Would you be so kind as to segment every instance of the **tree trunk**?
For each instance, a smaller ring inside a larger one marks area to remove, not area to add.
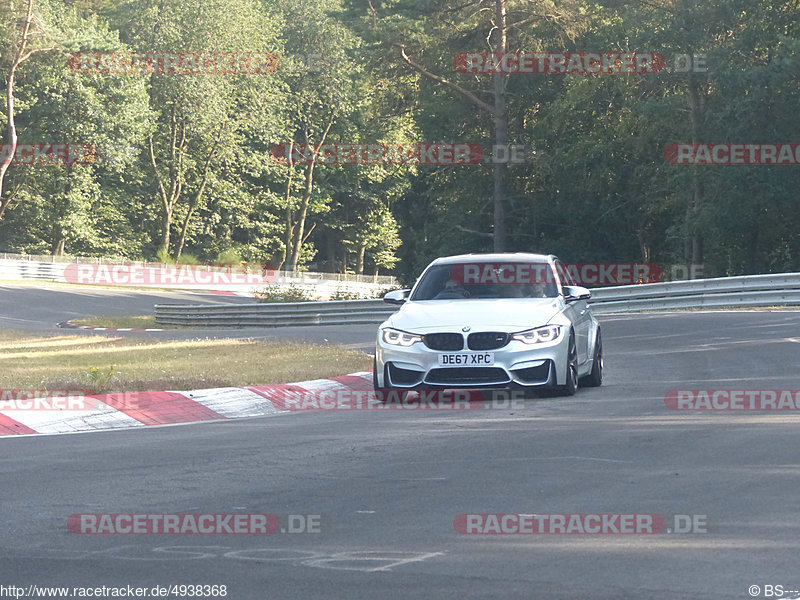
[[[294,227],[294,232],[290,257],[288,266],[288,270],[295,271],[301,254],[305,224],[310,203],[310,199],[313,191],[313,177],[316,158],[314,158],[311,164],[306,167],[305,186],[303,196],[300,207],[298,212],[297,221]]]
[[[686,217],[687,221],[687,235],[685,253],[685,257],[690,266],[703,264],[703,241],[702,234],[697,225],[698,214],[703,201],[704,193],[703,181],[698,167],[693,165],[691,176],[691,190],[687,205]],[[707,107],[707,83],[699,82],[696,74],[692,73],[688,83],[688,102],[691,130],[692,144],[700,144],[703,138],[701,130]],[[691,59],[694,63],[694,55]]]
[[[362,275],[364,274],[364,266],[366,245],[361,244],[358,249],[356,271],[357,274]]]
[[[290,255],[290,251],[292,242],[294,228],[293,227],[293,212],[290,205],[288,203],[287,205],[285,213],[284,245],[278,262],[277,269],[280,270],[284,267]],[[288,185],[291,183],[291,178]]]
[[[304,192],[293,233],[292,248],[288,265],[286,270],[296,271],[302,249],[302,245],[307,237],[305,234],[305,222],[307,218],[310,201],[313,190],[313,180],[317,154],[325,141],[334,121],[334,117],[332,116],[328,123],[319,142],[316,146],[314,154],[310,164],[306,168]],[[309,142],[308,135],[306,133],[305,140],[307,149]]]
[[[17,67],[34,54],[53,50],[57,47],[33,49],[26,51],[30,36],[30,31],[33,20],[33,10],[34,0],[27,0],[25,11],[25,20],[23,24],[22,33],[17,51],[8,71],[6,92],[7,112],[6,126],[7,124],[6,139],[8,154],[0,163],[0,222],[4,214],[15,194],[10,195],[6,200],[2,198],[5,175],[15,155],[17,146],[17,136],[15,123],[14,88]]]
[[[67,164],[65,182],[63,194],[60,198],[56,197],[54,209],[52,216],[51,237],[51,255],[55,256],[59,256],[63,255],[65,247],[65,237],[63,224],[69,213],[70,209],[69,197],[72,190],[72,185],[73,167]]]
[[[7,123],[6,140],[8,155],[0,164],[0,221],[11,199],[2,200],[3,186],[5,175],[15,155],[18,140],[15,125],[14,87],[16,71],[23,58],[27,43],[32,20],[33,0],[28,0],[26,15],[22,36],[16,57],[12,62],[8,72],[6,93],[7,111]]]
[[[293,213],[291,205],[291,193],[294,171],[292,161],[294,142],[290,141],[286,157],[288,173],[285,191],[284,200],[286,206],[284,222],[284,243],[282,251],[276,261],[276,270],[281,270],[291,253],[291,247],[293,236]]]
[[[221,127],[214,144],[208,154],[205,161],[200,185],[188,208],[186,216],[183,223],[179,242],[175,257],[177,263],[182,253],[185,243],[189,222],[201,199],[208,182],[208,178],[210,173],[211,163],[221,139],[226,123],[224,122]]]
[[[188,225],[195,207],[194,206],[190,206],[185,217],[181,228],[181,232],[177,249],[176,248],[175,261],[177,262],[180,258],[185,245],[186,235],[187,235]]]
[[[170,230],[172,219],[172,211],[168,209],[165,209],[161,216],[161,235],[158,250],[159,255],[163,256],[168,250],[170,242]]]
[[[494,105],[489,104],[471,92],[444,77],[432,73],[420,64],[415,62],[407,55],[403,43],[392,44],[399,49],[402,60],[422,75],[430,80],[447,86],[477,107],[493,116],[495,154],[499,151],[503,153],[503,161],[508,157],[508,121],[505,89],[507,74],[503,73],[493,74],[493,85]],[[508,177],[508,167],[507,162],[498,162],[496,154],[493,169],[493,231],[492,235],[494,250],[498,252],[506,251],[507,238],[505,214]],[[495,0],[495,18],[492,32],[496,37],[494,52],[500,54],[507,52],[507,7],[506,0]],[[517,25],[526,22],[521,20]]]
[[[493,247],[495,252],[504,252],[506,248],[506,234],[505,213],[508,173],[508,164],[504,161],[498,163],[496,154],[499,150],[507,158],[508,142],[508,120],[506,108],[505,88],[507,75],[502,73],[493,74],[495,146],[493,152],[495,163],[493,169],[494,184],[493,205],[494,209],[493,220]],[[507,21],[506,0],[496,0],[496,29],[497,42],[495,46],[495,51],[498,56],[502,56],[507,50]]]
[[[188,142],[186,138],[186,128],[185,123],[178,123],[175,107],[173,105],[171,114],[169,157],[167,170],[168,188],[165,184],[165,179],[160,172],[156,160],[152,135],[149,139],[149,147],[151,162],[158,187],[161,204],[161,235],[158,249],[158,253],[163,255],[168,253],[170,240],[170,230],[175,207],[180,199],[183,185],[183,158]]]
[[[2,220],[4,214],[11,200],[12,195],[5,199],[2,198],[3,186],[5,175],[15,154],[17,145],[17,137],[15,125],[14,106],[14,95],[13,90],[15,77],[16,65],[12,64],[8,77],[6,96],[8,111],[7,120],[6,146],[3,150],[3,159],[0,165],[0,220]]]

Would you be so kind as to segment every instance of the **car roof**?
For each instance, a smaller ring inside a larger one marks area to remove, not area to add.
[[[512,261],[514,262],[527,261],[539,263],[546,263],[551,260],[557,260],[556,256],[530,253],[471,253],[437,258],[430,264],[455,264],[473,261],[484,262],[497,262]]]

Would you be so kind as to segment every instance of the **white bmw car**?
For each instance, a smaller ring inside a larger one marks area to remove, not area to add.
[[[573,395],[579,386],[600,386],[603,374],[603,354],[600,327],[587,304],[591,295],[588,289],[574,285],[566,269],[555,256],[515,253],[511,254],[472,254],[439,258],[427,267],[411,290],[397,290],[384,295],[385,302],[403,305],[378,330],[374,368],[374,387],[383,394],[392,390],[469,389],[497,388],[565,395]]]

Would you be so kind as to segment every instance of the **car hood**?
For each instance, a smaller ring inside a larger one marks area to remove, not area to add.
[[[405,303],[400,310],[387,320],[386,325],[410,332],[426,333],[470,327],[472,331],[495,331],[512,332],[545,325],[561,310],[559,299],[554,298],[535,299],[448,300],[417,301]]]

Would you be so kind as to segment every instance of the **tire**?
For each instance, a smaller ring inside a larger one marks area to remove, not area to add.
[[[593,365],[591,373],[580,380],[580,385],[587,387],[598,387],[602,385],[604,364],[603,359],[602,342],[600,330],[598,329],[593,362]]]
[[[570,335],[566,368],[567,372],[567,383],[564,385],[557,385],[552,387],[550,392],[552,396],[572,396],[576,394],[578,387],[578,358],[574,332],[570,332]]]

